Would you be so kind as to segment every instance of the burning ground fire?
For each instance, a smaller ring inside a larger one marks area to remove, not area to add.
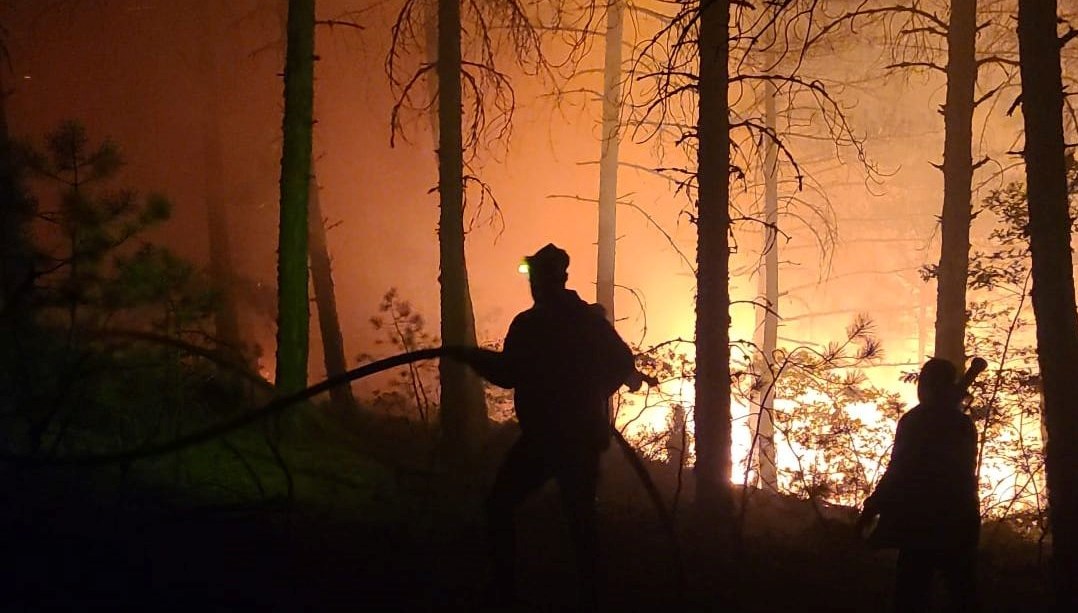
[[[774,413],[776,422],[774,462],[780,491],[800,495],[813,495],[832,503],[858,506],[882,474],[889,457],[896,419],[873,402],[840,403],[816,390],[794,399],[775,399]],[[692,406],[696,403],[691,379],[665,381],[657,390],[621,396],[617,426],[648,455],[658,461],[677,462],[681,453],[677,414],[687,406],[686,428],[688,445],[682,465],[691,466],[694,460]],[[982,511],[987,517],[1037,511],[1043,506],[1044,482],[1040,466],[1021,465],[1028,457],[1009,460],[985,454],[980,472]],[[739,398],[732,403],[732,483],[760,486],[757,461],[750,462],[750,457],[759,453],[759,440],[753,441],[753,424],[759,414]],[[807,439],[822,439],[825,433],[806,433],[817,425],[801,414],[808,407],[826,407],[845,416],[845,431],[834,433],[846,439],[845,456],[837,458],[835,452],[804,444]],[[989,444],[1009,443],[1030,450],[1041,449],[1040,425],[1027,419],[1018,423]],[[914,405],[913,385],[905,384],[903,401],[906,409]]]

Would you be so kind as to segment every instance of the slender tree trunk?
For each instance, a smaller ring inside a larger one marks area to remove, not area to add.
[[[324,218],[320,206],[320,189],[313,164],[311,170],[309,202],[309,234],[310,268],[322,344],[325,369],[328,377],[340,375],[347,371],[343,337],[339,322],[332,271],[332,264],[329,252]],[[357,407],[350,384],[335,387],[330,390],[330,398],[335,409],[346,411],[354,411]]]
[[[461,0],[438,0],[438,44],[439,176],[440,216],[439,221],[441,329],[442,342],[446,345],[476,346],[476,339],[465,255],[464,224],[464,199],[461,76]],[[472,458],[479,448],[487,420],[484,394],[481,382],[470,369],[457,361],[441,360],[439,366],[441,389],[441,420],[449,450],[466,460]]]
[[[696,341],[696,402],[695,413],[697,501],[702,510],[722,522],[731,515],[731,438],[729,336],[729,242],[730,220],[729,202],[730,158],[728,93],[730,4],[728,0],[701,0],[700,9],[699,55],[700,59],[698,135],[698,198],[697,293],[695,335]]]
[[[19,186],[13,161],[6,111],[7,96],[2,69],[0,69],[0,318],[11,315],[14,303],[29,289],[25,287],[32,272],[32,259],[26,233],[29,214],[28,204]]]
[[[308,275],[307,259],[308,255],[308,206],[313,128],[313,105],[315,0],[290,0],[288,7],[286,62],[284,76],[284,92],[283,149],[281,165],[278,264],[278,293],[276,386],[284,394],[305,388],[307,379],[309,332]]]
[[[206,26],[206,38],[200,51],[200,67],[206,87],[203,131],[204,181],[204,194],[207,216],[209,247],[209,272],[220,293],[220,302],[214,314],[215,329],[218,341],[231,351],[240,354],[242,346],[237,308],[231,289],[234,269],[229,234],[228,206],[224,193],[225,172],[223,155],[220,92],[222,80],[220,74],[220,59],[216,49],[223,39],[220,33],[223,16],[219,10],[214,10],[218,3],[212,2],[203,2],[203,14]]]
[[[686,455],[685,451],[686,435],[686,413],[684,405],[680,403],[675,403],[671,409],[670,421],[670,425],[665,443],[665,448],[667,456],[666,463],[670,465],[679,465]]]
[[[620,131],[623,29],[623,0],[611,0],[607,10],[607,22],[605,36],[605,54],[602,120],[602,136],[600,165],[597,258],[596,302],[604,308],[608,319],[614,321],[614,296],[616,241],[616,217]]]
[[[937,280],[937,301],[935,331],[935,356],[952,361],[961,370],[965,363],[966,292],[969,263],[973,162],[972,157],[972,127],[974,107],[974,90],[977,74],[975,53],[977,0],[952,0],[948,34],[947,92],[944,110],[945,139],[943,164],[944,192],[941,220],[942,245]]]
[[[1019,0],[1018,25],[1022,88],[1022,102],[1026,139],[1025,152],[1028,192],[1030,246],[1032,259],[1032,301],[1036,322],[1038,361],[1043,384],[1044,412],[1047,433],[1046,462],[1055,587],[1060,611],[1078,611],[1078,590],[1074,584],[1078,574],[1078,335],[1071,244],[1072,220],[1069,213],[1062,118],[1063,95],[1057,22],[1057,4],[1055,0]]]
[[[767,308],[762,310],[762,333],[759,345],[762,362],[761,372],[763,377],[757,399],[758,404],[750,424],[753,428],[755,466],[761,487],[773,492],[778,492],[777,473],[775,463],[774,428],[772,418],[775,393],[775,380],[772,375],[774,354],[777,348],[778,306],[779,294],[778,273],[778,179],[777,174],[778,146],[769,138],[765,143],[764,173],[765,183],[764,214],[765,218],[764,247],[765,251],[762,279],[764,287],[763,298]],[[768,80],[765,84],[765,126],[777,135],[776,86]]]

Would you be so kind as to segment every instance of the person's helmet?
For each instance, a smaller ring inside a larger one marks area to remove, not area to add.
[[[554,281],[559,280],[564,281],[567,277],[567,269],[570,261],[568,253],[551,243],[544,246],[534,254],[525,257],[521,267],[522,272],[526,272],[530,279],[547,280]]]
[[[923,365],[918,378],[918,395],[920,400],[938,399],[954,386],[957,381],[958,372],[956,366],[948,360],[937,358],[931,358]]]

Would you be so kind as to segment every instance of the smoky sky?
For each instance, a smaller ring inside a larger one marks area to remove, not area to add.
[[[175,0],[68,1],[46,11],[43,3],[15,2],[3,11],[12,68],[8,109],[15,137],[35,141],[65,118],[84,122],[92,139],[111,138],[120,145],[128,164],[114,185],[166,193],[175,204],[174,218],[150,236],[200,264],[207,263],[207,114],[214,108],[223,143],[223,178],[219,196],[227,210],[236,273],[270,288],[274,282],[283,47],[280,4],[250,0],[216,4]],[[939,257],[936,219],[942,198],[940,173],[929,164],[941,161],[943,83],[930,74],[885,78],[878,44],[849,44],[812,68],[828,71],[856,133],[863,137],[874,175],[852,154],[829,145],[805,146],[797,153],[812,177],[800,193],[784,180],[785,235],[780,240],[782,337],[788,341],[824,343],[837,337],[858,311],[874,317],[890,364],[917,363],[930,348],[935,287],[922,281],[917,269]],[[403,138],[390,148],[390,114],[395,99],[384,69],[397,4],[319,1],[321,18],[349,15],[364,28],[319,28],[314,156],[323,210],[331,227],[328,237],[348,358],[373,349],[370,319],[384,291],[394,286],[427,317],[429,329],[436,333],[438,284],[436,161],[429,120],[418,112],[406,113]],[[594,300],[596,213],[599,143],[599,102],[593,95],[552,95],[552,83],[516,71],[506,59],[517,101],[511,141],[483,149],[474,166],[498,202],[497,223],[488,222],[495,205],[488,201],[468,234],[468,262],[479,337],[500,339],[513,315],[530,305],[526,282],[515,269],[520,257],[552,241],[572,254],[569,285]],[[682,159],[674,147],[643,140],[640,131],[625,129],[620,178],[617,275],[617,325],[627,339],[647,345],[677,336],[691,339],[694,319],[692,272],[669,241],[695,261],[691,202],[674,184],[647,171]],[[748,224],[736,231],[732,288],[736,300],[756,296],[761,230]],[[1020,120],[993,108],[978,114],[979,151],[1005,157]],[[272,355],[273,322],[264,315],[244,313],[244,333]],[[734,338],[751,336],[755,318],[750,305],[734,305]],[[749,210],[760,188],[748,180],[734,185],[736,203]],[[600,77],[584,75],[562,89],[599,87]],[[584,68],[601,67],[602,44],[594,44]],[[821,121],[807,110],[790,117],[799,126]],[[733,92],[733,104],[750,105],[751,94]],[[629,37],[646,35],[647,24],[626,28]],[[321,371],[317,350],[312,350],[312,370]],[[40,186],[43,205],[50,201],[47,189]],[[975,243],[987,233],[975,228]]]

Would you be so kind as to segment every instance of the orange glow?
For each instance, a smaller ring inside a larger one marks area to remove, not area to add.
[[[641,440],[654,433],[667,431],[673,405],[681,403],[691,409],[695,402],[693,386],[685,381],[669,381],[650,394],[627,394],[622,396],[622,407],[618,424],[630,439]],[[1043,476],[1031,479],[1016,471],[1013,463],[986,458],[981,470],[982,507],[987,515],[997,515],[1005,510],[1010,513],[1038,509],[1038,491],[1043,495],[1044,485]],[[893,429],[873,402],[847,404],[844,409],[848,416],[857,420],[867,428],[887,426],[889,434],[884,444],[865,448],[860,463],[865,475],[875,482],[885,469],[893,439]],[[826,460],[821,452],[789,440],[778,429],[775,434],[775,458],[780,490],[791,491],[795,489],[798,471]],[[731,406],[732,420],[732,463],[731,482],[738,485],[755,482],[755,471],[748,468],[748,459],[753,447],[749,408],[742,402],[734,401]],[[805,402],[832,402],[824,394],[813,392],[797,399],[775,399],[775,412],[795,412]],[[689,443],[686,463],[691,465],[694,457],[693,425],[691,417],[687,424]],[[1040,448],[1040,431],[1025,431],[1025,444],[1033,448]],[[856,506],[862,502],[860,497],[834,499],[830,501]],[[656,460],[667,461],[665,449],[659,449],[653,454]],[[1000,437],[1004,440],[1018,436],[1011,432]],[[841,479],[843,474],[834,474],[832,478]],[[878,464],[872,458],[878,458],[882,461]],[[645,409],[645,399],[650,399]],[[799,425],[795,418],[794,427]]]
[[[804,140],[791,139],[789,152],[804,168],[781,161],[779,346],[819,349],[840,338],[854,315],[871,315],[885,356],[865,373],[876,387],[897,391],[909,406],[916,402],[914,386],[898,382],[902,372],[916,370],[932,350],[936,285],[921,280],[920,267],[938,263],[942,179],[932,164],[942,152],[942,122],[937,112],[947,88],[933,72],[912,81],[901,75],[880,76],[878,46],[850,44],[820,60],[806,57],[805,70],[868,86],[837,91],[856,133],[867,135],[864,156],[881,174],[870,175],[854,155],[809,129],[826,122],[802,108],[791,109],[783,124],[807,134]],[[128,161],[121,184],[167,193],[177,203],[172,221],[149,236],[202,266],[208,259],[203,111],[209,107],[203,72],[186,54],[207,32],[183,3],[160,3],[154,10],[127,12],[109,6],[80,11],[76,28],[53,16],[31,31],[29,12],[9,24],[17,91],[4,101],[21,138],[37,138],[64,118],[79,117],[94,136],[108,135],[121,145]],[[315,156],[323,214],[332,226],[328,239],[348,366],[365,354],[386,355],[388,347],[369,322],[384,292],[392,286],[426,319],[426,332],[439,336],[437,163],[431,118],[418,110],[404,119],[405,136],[390,147],[390,115],[395,99],[384,73],[390,33],[396,7],[386,3],[364,13],[371,25],[360,42],[338,29],[319,32]],[[551,241],[570,252],[569,287],[594,300],[601,102],[585,92],[601,88],[601,52],[586,58],[567,93],[551,96],[550,87],[514,69],[507,52],[497,59],[516,89],[512,141],[500,138],[469,154],[469,175],[482,180],[498,203],[476,191],[468,193],[466,255],[478,341],[502,340],[513,317],[531,305],[522,255]],[[245,340],[263,348],[258,371],[273,382],[273,320],[280,130],[280,56],[270,45],[282,36],[276,18],[248,19],[237,13],[228,22],[237,24],[218,50],[229,88],[221,93],[223,158],[235,274],[250,289],[241,306]],[[693,191],[678,183],[686,177],[655,170],[693,168],[694,154],[665,141],[643,139],[648,126],[627,126],[619,155],[615,310],[617,330],[630,342],[643,347],[676,338],[693,339],[695,323]],[[760,224],[738,223],[732,229],[730,335],[737,355],[756,334],[762,238]],[[691,441],[695,400],[692,380],[674,380],[641,394],[625,394],[617,423],[632,437],[665,432],[677,406],[684,407]],[[1009,159],[1022,117],[984,111],[976,158]],[[1026,483],[1009,464],[987,456],[982,472],[987,505],[1043,490],[1043,482]],[[776,459],[782,488],[791,488],[795,471],[824,460],[818,451],[789,442],[776,431]],[[759,213],[764,190],[758,169],[746,163],[729,196],[740,217]],[[751,447],[749,407],[734,402],[732,480],[743,483]],[[1041,449],[1040,423],[1033,417],[1011,425],[991,441]],[[873,404],[846,404],[847,415],[869,428],[888,423]],[[660,24],[641,17],[626,23],[627,46],[649,39]],[[731,95],[736,114],[752,117],[762,100],[746,87]],[[823,396],[775,401],[796,427],[799,402],[830,401]],[[323,377],[317,326],[312,322],[311,380]],[[973,251],[989,245],[989,227],[982,216],[973,231]],[[344,0],[319,2],[325,16],[350,9]],[[626,78],[626,87],[652,87],[646,79]],[[1020,170],[1000,171],[999,182],[1021,177]],[[1014,338],[1031,345],[1031,325]],[[641,91],[625,91],[634,103],[642,103]],[[885,447],[865,450],[869,456],[887,455]],[[874,477],[879,467],[865,463],[864,470]]]

